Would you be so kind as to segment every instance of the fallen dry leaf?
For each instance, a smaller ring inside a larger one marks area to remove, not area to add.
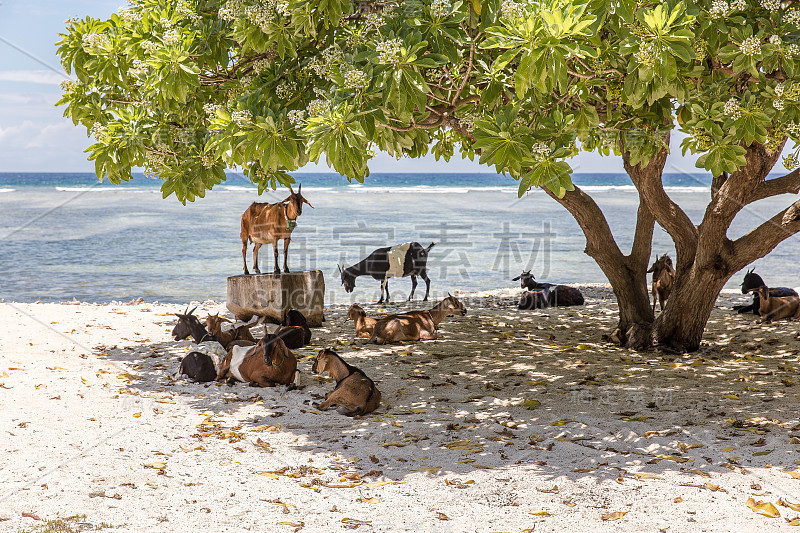
[[[552,514],[545,510],[538,510],[536,511],[529,511],[529,514],[539,516],[549,516]]]
[[[780,513],[775,507],[772,503],[768,502],[756,501],[752,498],[748,498],[746,505],[752,510],[758,514],[772,518],[780,517]]]
[[[600,517],[604,521],[613,521],[621,519],[629,512],[627,511],[617,511],[612,513],[604,514]]]

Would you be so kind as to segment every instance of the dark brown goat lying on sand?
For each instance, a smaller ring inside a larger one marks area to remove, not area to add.
[[[252,386],[270,387],[281,384],[289,385],[294,382],[297,366],[297,361],[294,355],[286,346],[281,339],[271,335],[267,335],[254,346],[234,346],[229,351],[216,378],[217,382],[229,377],[239,381],[248,383]]]
[[[281,324],[273,333],[276,336],[280,337],[289,349],[299,349],[310,343],[311,337],[311,332],[304,315],[299,311],[295,309],[291,309],[287,314]]]
[[[354,302],[348,310],[346,320],[353,320],[355,324],[355,328],[356,336],[360,338],[371,338],[377,319],[366,316],[364,309]]]
[[[379,344],[409,340],[427,340],[436,339],[436,327],[446,316],[455,315],[461,316],[466,315],[466,307],[452,295],[449,295],[430,310],[420,311],[410,311],[400,314],[390,315],[378,321],[375,325],[373,334],[368,342]]]
[[[346,363],[336,352],[329,348],[320,351],[314,361],[312,368],[313,372],[319,374],[326,372],[337,382],[335,389],[327,394],[324,402],[314,405],[317,409],[324,410],[336,406],[339,413],[349,416],[363,415],[372,412],[379,406],[381,399],[381,394],[371,379],[365,375],[363,371]]]
[[[752,290],[758,294],[760,302],[759,313],[763,322],[770,322],[773,320],[779,320],[785,318],[793,319],[800,318],[800,298],[796,297],[780,297],[770,296],[770,290],[767,286],[762,286]]]

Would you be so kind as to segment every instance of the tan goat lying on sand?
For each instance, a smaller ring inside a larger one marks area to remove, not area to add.
[[[436,338],[436,327],[446,316],[455,315],[462,316],[466,314],[466,307],[452,295],[449,295],[430,310],[422,311],[413,311],[388,316],[376,322],[371,339],[367,342],[381,344],[411,340],[430,340]]]
[[[241,325],[235,328],[225,331],[222,330],[222,324],[232,322],[224,317],[220,317],[219,314],[213,315],[209,314],[206,319],[206,328],[211,335],[215,336],[220,344],[227,349],[232,342],[241,340],[246,341],[250,341],[254,344],[255,340],[250,331],[249,326],[245,325]]]
[[[366,316],[364,309],[354,302],[348,310],[346,320],[353,320],[355,323],[355,328],[356,336],[360,338],[371,338],[377,319]]]
[[[785,318],[793,319],[800,318],[800,298],[796,297],[780,297],[770,296],[769,287],[762,286],[752,290],[758,294],[760,301],[759,313],[763,322],[768,322]]]
[[[290,385],[294,382],[297,365],[297,361],[294,355],[285,345],[281,339],[271,335],[267,335],[254,346],[235,346],[231,348],[215,380],[220,381],[227,377],[231,377],[239,381],[249,383],[253,386],[271,387],[280,384]]]
[[[363,371],[346,363],[336,352],[329,348],[320,351],[313,363],[312,371],[317,374],[328,373],[337,383],[335,389],[327,394],[324,402],[314,405],[317,409],[326,410],[336,405],[340,413],[349,416],[363,415],[372,412],[379,406],[381,399],[381,394],[371,379],[365,375]]]

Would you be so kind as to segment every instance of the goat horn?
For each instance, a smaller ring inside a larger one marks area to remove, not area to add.
[[[193,313],[197,308],[197,306],[196,306],[190,311],[188,311],[187,315],[192,315]]]

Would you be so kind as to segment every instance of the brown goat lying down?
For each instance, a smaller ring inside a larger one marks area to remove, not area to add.
[[[346,320],[353,320],[355,324],[355,328],[356,336],[360,338],[371,338],[377,319],[366,316],[364,309],[354,302],[348,310]]]
[[[361,370],[348,364],[334,351],[328,348],[320,351],[314,361],[312,371],[317,374],[328,373],[337,383],[335,389],[326,395],[325,401],[319,404],[315,404],[314,407],[323,411],[335,406],[340,413],[349,416],[363,415],[372,412],[379,406],[381,399],[381,394],[371,379]]]
[[[210,334],[216,337],[226,350],[233,341],[243,340],[255,343],[255,340],[250,331],[249,326],[242,325],[227,331],[222,331],[222,324],[226,322],[229,323],[232,321],[224,317],[220,317],[219,314],[213,315],[209,314],[206,319],[206,327]]]
[[[304,315],[296,309],[291,309],[280,325],[273,333],[273,335],[280,337],[289,349],[299,349],[310,343],[311,337],[311,332]]]
[[[762,286],[752,290],[758,294],[760,301],[759,313],[763,322],[768,322],[785,318],[793,319],[800,318],[800,298],[791,296],[783,297],[770,296],[770,290],[767,286]]]
[[[234,346],[230,349],[216,378],[217,382],[229,377],[239,381],[248,383],[252,386],[270,387],[280,384],[290,385],[294,382],[297,365],[297,361],[294,355],[286,346],[281,339],[271,335],[267,335],[254,346]]]
[[[380,320],[375,324],[373,333],[368,342],[380,344],[410,340],[430,340],[436,338],[436,327],[446,316],[455,315],[462,316],[466,314],[466,307],[451,294],[431,309],[426,311],[411,311],[400,314],[390,315]]]

